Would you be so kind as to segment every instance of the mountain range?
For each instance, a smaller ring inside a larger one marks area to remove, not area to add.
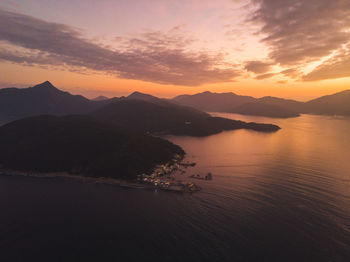
[[[224,93],[214,93],[208,91],[192,95],[183,95],[177,96],[172,99],[163,99],[147,94],[135,92],[126,97],[115,98],[109,98],[100,96],[90,100],[80,95],[73,95],[67,92],[62,91],[53,86],[50,82],[47,81],[33,87],[18,89],[20,88],[10,88],[0,89],[0,125],[17,119],[44,114],[58,115],[77,114],[88,114],[99,115],[103,114],[106,119],[112,117],[113,112],[120,111],[128,111],[128,123],[134,121],[134,125],[144,126],[144,130],[154,130],[150,125],[160,117],[163,119],[162,125],[166,128],[171,118],[175,122],[184,122],[197,119],[199,115],[209,117],[203,112],[221,112],[282,118],[295,117],[304,114],[341,115],[350,116],[350,90],[345,91],[304,102],[268,96],[260,98],[238,95],[232,92]],[[132,117],[136,112],[144,117],[138,117],[139,123]],[[120,104],[113,105],[109,108],[104,109],[102,108],[116,102],[120,102]],[[122,115],[120,114],[114,118],[121,120]],[[131,100],[144,101],[144,103],[138,102],[130,102]],[[144,110],[146,106],[148,110]]]
[[[146,133],[171,134],[201,136],[213,134],[226,130],[241,129],[241,128],[267,132],[280,129],[276,125],[248,123],[226,119],[215,118],[204,112],[189,106],[181,105],[166,99],[162,99],[149,95],[136,92],[126,97],[106,99],[90,100],[82,96],[72,95],[70,93],[62,91],[53,86],[50,82],[47,81],[36,86],[22,89],[10,88],[0,90],[0,123],[5,123],[32,116],[45,115],[53,115],[57,116],[70,115],[87,115],[93,118],[112,123],[131,130]]]
[[[350,115],[350,89],[342,92],[331,95],[325,96],[306,102],[302,102],[298,101],[267,96],[260,98],[256,98],[249,96],[243,96],[232,93],[219,93],[205,92],[192,95],[180,95],[170,100],[181,105],[193,106],[195,108],[209,112],[220,112],[235,113],[247,115],[253,115],[283,118],[292,117],[296,117],[302,114],[344,115]]]
[[[73,95],[67,92],[62,91],[53,86],[50,82],[47,81],[33,87],[25,88],[10,88],[0,89],[0,123],[4,123],[26,117],[44,114],[60,115],[73,114],[82,114],[90,112],[108,103],[118,100],[117,98],[101,101],[92,101],[80,95]]]

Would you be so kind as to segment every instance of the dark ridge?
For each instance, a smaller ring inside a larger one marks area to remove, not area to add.
[[[245,115],[249,115],[264,116],[276,118],[285,118],[298,117],[300,114],[292,110],[290,110],[281,106],[259,102],[250,102],[252,103],[247,103],[239,106],[235,108],[232,112],[232,113],[236,113]]]
[[[47,88],[56,89],[57,91],[56,87],[55,87],[50,83],[52,82],[46,81],[40,84],[36,85],[33,87],[31,88]]]
[[[146,132],[162,134],[187,135],[194,136],[203,136],[215,134],[225,130],[245,129],[249,129],[266,132],[267,131],[273,132],[280,129],[278,126],[261,124],[252,125],[239,121],[221,118],[215,118],[206,113],[187,107],[178,106],[168,102],[156,103],[140,100],[121,100],[110,104],[92,113],[93,116],[103,120],[112,122],[142,132]]]
[[[231,112],[235,107],[245,103],[251,102],[255,101],[255,98],[247,96],[240,96],[233,93],[214,93],[208,91],[193,95],[184,95],[178,96],[172,99],[172,101],[177,103],[181,105],[191,106],[200,110],[211,112]]]
[[[205,118],[209,117],[209,114],[188,107],[184,107],[176,105],[163,101],[160,103],[149,102],[144,100],[127,99],[118,101],[105,106],[92,113],[92,115],[101,119],[113,122],[143,132],[158,132],[171,129],[179,125],[188,121],[193,121],[194,119]]]
[[[295,117],[303,113],[331,115],[350,115],[350,90],[346,90],[335,94],[322,97],[306,102],[302,102],[293,100],[267,96],[262,98],[257,98],[237,95],[233,93],[217,93],[205,92],[193,95],[181,95],[174,98],[171,100],[181,105],[193,106],[195,108],[210,112],[217,112],[238,113],[242,114],[283,118],[288,117]]]
[[[306,106],[305,113],[317,114],[328,115],[339,115],[350,116],[350,90],[347,90],[331,95],[324,96],[310,101],[306,103]]]
[[[62,91],[53,86],[50,82],[47,81],[36,86],[22,89],[16,88],[10,88],[0,89],[0,123],[4,123],[23,118],[33,116],[44,114],[60,115],[75,114],[84,114],[95,110],[98,108],[116,100],[117,99],[111,99],[103,101],[92,101],[80,95],[73,95],[67,92]]]
[[[90,100],[95,101],[104,101],[110,99],[108,97],[104,96],[100,96],[96,97]]]
[[[37,172],[67,172],[72,174],[99,177],[108,177],[130,179],[135,178],[138,174],[151,172],[156,165],[165,163],[173,159],[174,154],[184,155],[183,151],[180,147],[160,138],[144,135],[118,126],[113,124],[100,121],[87,116],[67,116],[63,117],[49,116],[38,116],[15,121],[4,126],[0,127],[0,165],[6,168]]]

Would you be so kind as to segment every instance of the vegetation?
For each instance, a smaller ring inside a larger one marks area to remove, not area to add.
[[[99,177],[109,177],[131,179],[139,174],[149,172],[158,164],[166,163],[172,159],[175,154],[185,154],[180,147],[160,138],[153,137],[128,130],[115,125],[97,120],[87,116],[67,116],[63,117],[49,116],[39,116],[16,121],[0,127],[0,165],[6,168],[28,171],[45,172],[68,172],[72,174],[78,174]]]
[[[242,121],[232,120],[224,118],[218,117],[210,117],[208,118],[195,120],[192,122],[188,122],[178,126],[172,130],[171,134],[178,135],[203,136],[215,134],[224,131],[240,129],[245,129],[263,132],[274,132],[280,129],[278,126],[270,124],[247,123]]]
[[[276,131],[281,128],[274,125],[249,123],[216,117],[212,117],[208,114],[191,108],[175,105],[169,102],[162,101],[154,102],[150,102],[142,100],[131,100],[127,99],[112,103],[94,112],[93,116],[97,117],[102,120],[114,122],[137,131],[144,132],[179,135],[200,136],[212,135],[226,130],[245,129],[249,129],[257,131],[270,132]]]

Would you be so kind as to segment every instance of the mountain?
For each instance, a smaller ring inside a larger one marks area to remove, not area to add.
[[[116,99],[112,99],[104,101],[92,101],[80,95],[73,95],[67,92],[62,91],[53,86],[50,82],[47,81],[36,86],[22,89],[14,88],[10,88],[0,89],[0,123],[3,123],[30,116],[45,114],[59,115],[88,113],[89,112],[97,109],[97,108],[115,100]]]
[[[125,129],[113,124],[97,120],[87,116],[38,116],[15,121],[0,127],[0,165],[5,168],[27,171],[42,172],[68,172],[72,174],[92,176],[110,177],[131,179],[142,173],[150,172],[156,165],[165,163],[173,159],[175,154],[184,155],[183,151],[180,147],[160,138],[145,135]]]
[[[203,119],[197,119],[191,122],[186,123],[173,128],[170,133],[174,135],[197,136],[206,136],[222,132],[223,131],[227,131],[240,129],[244,129],[256,131],[261,132],[276,132],[281,128],[272,124],[263,124],[251,122],[249,123],[241,121],[228,119],[220,117],[210,117]]]
[[[335,94],[324,96],[307,102],[303,102],[292,100],[268,96],[260,98],[256,98],[247,96],[242,96],[232,93],[217,93],[205,92],[193,95],[181,95],[172,99],[172,101],[181,105],[192,106],[195,108],[209,112],[220,112],[235,113],[247,115],[252,115],[283,118],[292,117],[296,117],[303,113],[330,115],[350,115],[350,90],[346,90]]]
[[[200,110],[211,112],[231,112],[236,107],[245,103],[253,102],[257,99],[249,96],[243,96],[237,95],[231,92],[229,93],[214,93],[207,91],[206,92],[200,93],[193,95],[181,95],[176,97],[172,99],[172,101],[182,105],[191,106]]]
[[[271,105],[280,107],[295,113],[297,114],[304,111],[305,107],[305,103],[303,102],[293,100],[289,99],[277,98],[278,97],[264,96],[266,97],[259,98],[258,97],[257,102],[267,105]]]
[[[264,132],[269,131],[271,132],[276,131],[280,128],[275,125],[248,123],[226,119],[215,118],[204,112],[188,107],[180,106],[163,100],[159,101],[151,102],[143,100],[129,99],[124,99],[119,101],[109,104],[95,111],[90,115],[102,120],[112,122],[137,131],[155,133],[180,135],[203,136],[218,133],[225,130],[243,129],[250,129]]]
[[[100,96],[96,97],[90,100],[95,101],[104,101],[110,99],[108,97],[104,96]]]
[[[134,92],[125,98],[127,99],[140,100],[156,102],[159,101],[160,101],[164,100],[157,97],[147,94],[145,94],[137,91],[135,92]]]
[[[341,115],[350,116],[350,90],[347,90],[331,95],[324,96],[310,101],[305,103],[305,109],[306,113],[318,114],[331,115]]]
[[[194,133],[198,135],[204,135],[216,133],[218,129],[225,130],[220,127],[210,127],[206,122],[210,115],[194,108],[176,104],[166,99],[162,99],[149,95],[135,92],[127,97],[115,98],[99,101],[92,101],[82,96],[74,95],[60,90],[53,86],[50,82],[47,81],[33,87],[22,89],[12,88],[0,89],[0,125],[14,120],[39,115],[55,115],[59,116],[63,115],[80,114],[91,115],[105,121],[112,122],[134,130],[138,130],[142,132],[150,132],[173,133],[184,125],[201,119],[202,123],[206,128]],[[188,126],[182,130],[189,130]]]
[[[232,93],[213,93],[209,91],[193,95],[179,95],[171,100],[182,105],[192,106],[198,109],[210,112],[220,112],[237,113],[241,114],[274,117],[279,117],[283,118],[288,117],[294,117],[298,116],[303,103],[292,100],[270,97],[256,98],[248,96],[242,96]]]
[[[162,101],[162,103],[156,102],[149,102],[144,100],[128,99],[124,99],[110,104],[109,104],[93,112],[92,115],[101,119],[117,123],[126,127],[145,132],[158,132],[171,129],[183,123],[197,119],[210,117],[210,115],[192,108],[179,106],[168,102]]]
[[[232,110],[232,113],[236,113],[244,115],[266,116],[276,118],[283,118],[296,117],[300,115],[296,111],[290,110],[282,106],[279,106],[272,104],[261,102],[251,102],[243,104],[237,107]]]

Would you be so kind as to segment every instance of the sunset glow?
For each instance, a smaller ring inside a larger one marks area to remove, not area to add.
[[[192,94],[208,90],[214,92],[231,92],[258,97],[269,95],[304,100],[348,89],[350,84],[350,2],[345,0],[330,1],[324,0],[288,0],[284,1],[262,0],[222,0],[218,1],[202,0],[158,0],[146,1],[136,0],[108,1],[51,1],[33,0],[23,1],[5,0],[0,3],[0,65],[1,71],[0,88],[13,86],[26,87],[48,80],[52,81],[55,85],[74,94],[82,94],[88,97],[103,95],[108,97],[126,95],[136,90],[164,97],[172,97],[183,93]]]

